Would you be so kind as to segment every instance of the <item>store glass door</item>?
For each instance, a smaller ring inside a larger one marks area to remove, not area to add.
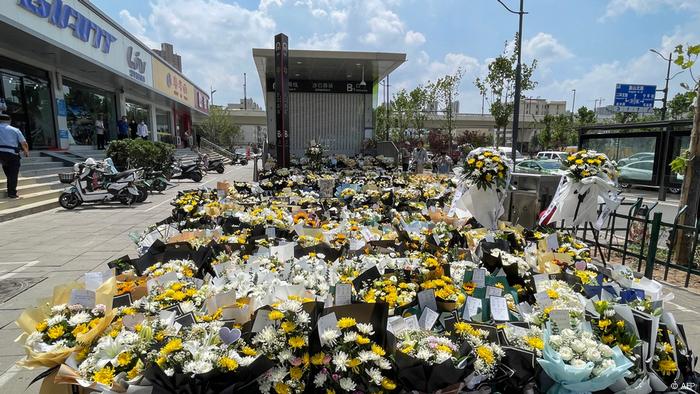
[[[0,93],[5,100],[7,107],[7,113],[12,117],[12,125],[20,129],[28,143],[30,149],[43,149],[56,147],[56,139],[54,129],[53,114],[51,105],[50,86],[48,81],[38,77],[25,75],[5,70],[0,70]]]

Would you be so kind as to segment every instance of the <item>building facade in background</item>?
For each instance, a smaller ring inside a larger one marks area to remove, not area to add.
[[[153,53],[154,52],[169,64],[174,67],[177,71],[182,72],[182,66],[181,55],[175,54],[173,45],[168,43],[161,43],[161,49],[153,49]]]
[[[229,110],[238,110],[259,111],[263,111],[262,107],[258,104],[251,98],[245,99],[240,99],[239,103],[231,103],[227,104],[226,109]]]
[[[567,113],[567,101],[549,101],[545,99],[537,98],[528,98],[526,97],[521,99],[521,114],[530,115],[550,115],[555,116],[565,114]]]
[[[58,0],[39,2],[28,0],[0,1],[0,97],[5,99],[13,124],[21,130],[32,149],[65,149],[78,146],[92,146],[96,145],[95,122],[100,119],[104,124],[107,140],[115,139],[117,134],[117,121],[122,115],[137,122],[144,119],[154,140],[161,140],[178,144],[194,121],[208,114],[208,95],[178,71],[87,0]]]

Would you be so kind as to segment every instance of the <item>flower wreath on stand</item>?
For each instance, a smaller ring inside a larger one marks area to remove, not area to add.
[[[322,163],[323,155],[323,147],[314,140],[312,140],[309,147],[306,149],[305,156],[308,158],[310,166],[313,168],[320,168]]]
[[[510,180],[510,160],[499,151],[491,148],[478,148],[470,152],[467,156],[460,181],[454,195],[450,215],[456,215],[461,218],[467,218],[472,217],[483,226],[488,229],[496,229],[498,219],[504,212],[503,203]]]

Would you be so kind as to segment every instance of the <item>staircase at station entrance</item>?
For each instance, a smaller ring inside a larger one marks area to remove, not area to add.
[[[58,174],[73,171],[72,167],[76,163],[82,162],[89,158],[102,161],[106,156],[104,150],[79,148],[66,151],[30,151],[30,157],[22,157],[17,190],[20,199],[7,199],[7,182],[4,172],[0,171],[0,222],[2,222],[59,207],[58,198],[63,191],[68,185],[60,183]],[[197,153],[187,149],[177,149],[175,155],[184,161],[193,160],[197,157]],[[202,149],[202,153],[207,153],[210,159],[222,157],[228,165],[230,160],[209,149]]]

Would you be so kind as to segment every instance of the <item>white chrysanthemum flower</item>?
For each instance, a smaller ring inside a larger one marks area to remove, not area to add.
[[[375,333],[374,332],[372,324],[368,323],[358,323],[357,326],[358,331],[363,334],[368,335],[372,335]]]
[[[51,307],[51,314],[55,314],[60,313],[66,308],[66,304],[58,304],[60,305],[55,305]]]
[[[356,332],[352,331],[348,332],[346,332],[343,337],[343,342],[346,343],[355,342],[357,338],[358,334]]]
[[[334,347],[337,341],[337,340],[340,336],[340,332],[336,329],[327,329],[322,333],[320,338],[323,343],[327,346],[332,347]]]
[[[356,385],[354,381],[350,378],[345,377],[340,379],[339,382],[341,389],[342,389],[347,392],[351,392],[355,390],[357,386]]]
[[[370,368],[366,371],[370,379],[370,381],[376,385],[381,385],[382,378],[383,378],[380,370],[376,368]]]
[[[277,358],[281,361],[286,361],[291,360],[294,356],[291,350],[287,349],[285,349],[278,353],[278,357]]]
[[[323,372],[319,372],[315,377],[313,382],[316,387],[322,387],[326,381],[328,376],[327,374]]]
[[[426,348],[420,348],[416,353],[416,358],[423,360],[429,360],[432,355],[430,351]]]
[[[50,317],[47,321],[48,326],[53,326],[59,324],[67,319],[66,318],[64,315],[59,315],[61,314]]]
[[[337,351],[334,355],[332,362],[336,366],[337,370],[345,372],[347,368],[346,364],[348,360],[348,356],[345,352],[341,351]]]
[[[392,368],[392,366],[388,359],[382,357],[374,361],[375,365],[377,365],[380,369],[387,370]]]
[[[579,340],[574,340],[570,345],[572,350],[577,353],[580,354],[586,352],[587,348],[583,341]]]
[[[307,312],[302,310],[303,311],[298,312],[296,317],[296,321],[300,324],[307,324],[311,322],[310,316]]]
[[[172,368],[168,368],[164,370],[164,373],[168,376],[173,376],[174,372],[174,369]]]
[[[614,353],[612,349],[607,345],[601,343],[598,347],[598,351],[600,352],[601,356],[605,358],[609,358],[613,357]]]
[[[76,326],[80,324],[89,322],[91,320],[91,316],[88,312],[81,311],[72,316],[69,320],[68,318],[68,324],[71,326]]]

